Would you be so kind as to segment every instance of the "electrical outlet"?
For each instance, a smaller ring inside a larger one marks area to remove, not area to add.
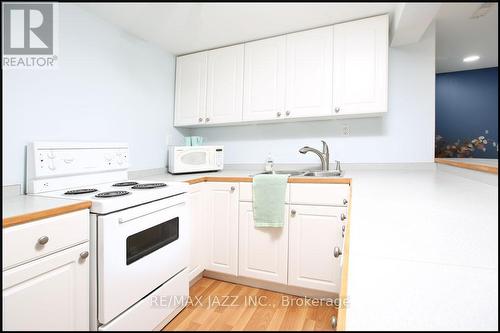
[[[350,134],[350,126],[347,124],[343,124],[342,127],[342,135],[345,136],[349,136]]]

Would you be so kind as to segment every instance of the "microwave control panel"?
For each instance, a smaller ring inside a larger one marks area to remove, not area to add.
[[[222,148],[218,148],[216,149],[215,158],[216,166],[217,168],[222,169],[224,164],[223,151],[223,149]]]

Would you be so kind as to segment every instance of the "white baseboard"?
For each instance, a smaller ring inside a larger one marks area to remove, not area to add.
[[[301,297],[320,299],[334,299],[338,298],[338,294],[324,291],[305,288],[292,286],[250,278],[240,276],[236,276],[206,270],[201,273],[204,277],[210,278],[227,282],[244,285],[248,286],[272,291]]]

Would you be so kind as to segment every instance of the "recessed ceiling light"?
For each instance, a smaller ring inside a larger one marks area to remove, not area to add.
[[[466,57],[463,59],[463,62],[473,62],[478,60],[481,58],[477,55],[474,55]]]

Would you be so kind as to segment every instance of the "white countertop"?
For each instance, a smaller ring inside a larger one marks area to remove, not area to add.
[[[352,178],[352,197],[348,289],[349,305],[346,324],[347,330],[357,330],[498,329],[498,187],[464,177],[436,167],[418,167],[382,168],[347,170],[344,177]],[[228,170],[223,172],[174,176],[170,175],[148,176],[143,179],[170,181],[191,179],[201,176],[246,176],[257,173],[251,170]]]
[[[79,200],[56,198],[51,198],[38,196],[22,195],[17,195],[15,196],[3,198],[2,203],[2,211],[3,225],[4,227],[26,222],[28,222],[42,218],[58,215],[76,210],[88,208],[90,207],[90,202]]]

